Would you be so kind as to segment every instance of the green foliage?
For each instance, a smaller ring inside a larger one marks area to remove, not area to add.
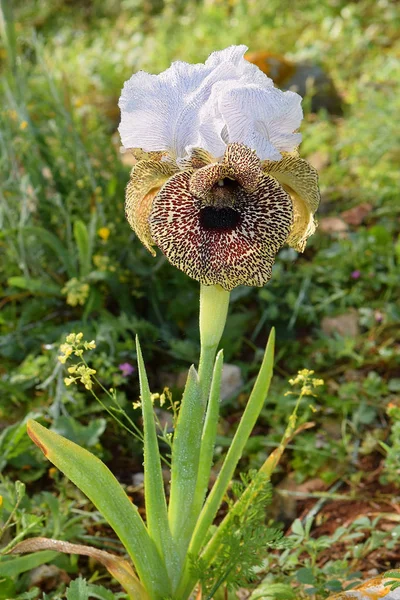
[[[384,483],[392,482],[398,486],[400,485],[400,407],[393,405],[388,407],[388,415],[392,422],[390,435],[389,438],[389,443],[380,442],[382,447],[386,452],[386,456],[383,464],[384,467],[381,479]],[[397,388],[397,382],[394,387],[392,383],[393,387]]]
[[[2,0],[5,18],[0,45],[0,83],[3,102],[0,112],[0,447],[4,522],[12,512],[16,500],[7,478],[23,480],[33,488],[14,513],[12,528],[17,535],[50,535],[57,526],[67,539],[84,534],[83,525],[63,520],[69,511],[83,510],[62,482],[55,480],[60,496],[59,513],[33,486],[49,487],[46,463],[25,437],[25,415],[33,413],[51,421],[52,427],[106,458],[117,439],[124,459],[133,455],[140,465],[141,450],[109,417],[82,386],[65,387],[63,367],[57,362],[58,346],[71,331],[81,331],[99,346],[89,365],[99,373],[95,391],[104,406],[122,416],[104,390],[116,389],[118,402],[135,426],[139,417],[130,408],[140,395],[135,376],[124,376],[118,365],[135,362],[134,334],[141,337],[152,389],[176,388],[177,375],[198,357],[197,286],[159,256],[155,261],[134,238],[123,216],[124,191],[130,167],[122,162],[115,132],[119,117],[116,104],[123,81],[141,67],[157,73],[176,59],[201,61],[214,49],[237,43],[321,65],[332,78],[345,105],[343,117],[338,119],[321,110],[316,117],[306,111],[301,154],[318,162],[323,200],[319,216],[321,224],[303,256],[286,247],[279,253],[271,282],[263,289],[236,288],[223,341],[226,361],[239,363],[245,380],[251,382],[261,362],[266,330],[274,323],[279,341],[276,373],[258,430],[245,449],[239,468],[259,467],[281,438],[294,400],[285,396],[287,375],[309,365],[327,382],[322,395],[305,410],[301,423],[314,422],[314,427],[292,440],[283,469],[296,472],[297,481],[317,476],[330,483],[340,476],[348,480],[363,477],[359,459],[366,456],[383,456],[382,484],[399,485],[398,354],[400,231],[398,217],[398,161],[399,67],[398,63],[400,14],[396,2],[302,0],[295,4],[278,0],[217,2],[94,0],[77,12],[75,3],[45,0],[13,3]],[[299,545],[281,557],[292,570],[282,582],[277,571],[261,593],[290,596],[291,578],[302,588],[292,571],[311,568],[321,598],[329,593],[323,582],[340,580],[351,571],[350,557],[319,570],[314,564],[327,541],[308,542],[303,561]],[[323,219],[368,201],[373,208],[359,226],[350,225],[346,234],[324,232]],[[224,407],[217,452],[226,451],[251,384]],[[334,318],[354,309],[359,327],[358,335],[327,334],[323,326],[324,317]],[[383,541],[366,525],[372,546]],[[15,592],[18,598],[32,598],[40,592]]]
[[[79,577],[70,583],[66,591],[66,600],[87,600],[91,599],[106,600],[116,600],[124,598],[127,598],[126,594],[120,593],[116,594],[100,585],[96,585],[89,583],[81,577]]]
[[[201,557],[197,560],[193,559],[193,568],[202,585],[202,590],[210,600],[214,594],[223,584],[229,589],[234,589],[247,584],[255,578],[255,569],[262,564],[267,549],[280,548],[287,546],[281,530],[265,525],[265,508],[270,504],[272,496],[270,485],[264,475],[251,472],[241,476],[241,483],[237,482],[232,486],[232,497],[227,497],[228,509],[232,516],[229,526],[225,529],[216,554],[211,564],[205,562]],[[250,506],[246,506],[246,510],[242,510],[239,503],[235,508],[235,503],[244,493],[252,482],[255,490],[255,500]]]

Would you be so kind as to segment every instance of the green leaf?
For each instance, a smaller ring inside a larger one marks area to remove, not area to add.
[[[304,567],[298,570],[296,574],[297,581],[301,583],[311,585],[315,584],[316,580],[312,570],[313,569]]]
[[[48,551],[41,552],[38,552],[17,558],[5,556],[0,557],[0,577],[15,577],[22,573],[33,569],[41,565],[52,561],[58,556],[58,552]]]
[[[171,485],[169,505],[169,521],[173,538],[178,542],[180,551],[185,555],[198,515],[193,511],[201,445],[203,412],[202,393],[199,383],[199,379],[195,369],[192,365],[189,370],[173,441],[171,467]]]
[[[33,413],[30,413],[20,422],[5,428],[0,435],[0,472],[3,470],[9,461],[19,456],[24,454],[27,450],[31,448],[31,443],[29,439],[26,435],[26,424],[33,415]]]
[[[294,591],[289,585],[281,583],[272,584],[270,583],[262,583],[252,594],[250,600],[295,600],[296,596]]]
[[[81,577],[79,577],[72,581],[66,591],[66,600],[87,600],[91,599],[106,600],[115,600],[119,598],[125,597],[125,594],[116,594],[100,585],[95,585],[88,582]]]
[[[198,553],[222,501],[233,475],[246,443],[252,431],[265,402],[272,376],[274,351],[275,332],[272,328],[265,352],[262,364],[256,381],[245,410],[216,482],[208,497],[197,524],[190,547],[190,552],[195,555]]]
[[[163,558],[170,576],[177,575],[177,568],[178,554],[174,544],[169,527],[160,456],[152,401],[140,345],[138,338],[136,338],[136,344],[142,408],[144,435],[144,481],[147,524],[149,535],[156,545],[159,553]]]
[[[295,519],[295,520],[292,524],[292,533],[293,533],[301,537],[304,537],[305,533],[305,531],[302,523],[300,519]]]
[[[208,402],[206,416],[203,429],[200,454],[201,458],[199,465],[196,488],[194,512],[197,516],[200,512],[208,487],[213,459],[217,431],[220,400],[220,391],[224,356],[222,349],[217,355],[214,368],[209,400]]]
[[[132,504],[123,489],[108,468],[96,457],[76,444],[48,430],[35,421],[28,421],[28,432],[33,441],[39,446],[47,458],[69,478],[93,503],[114,530],[125,547],[133,562],[140,578],[147,591],[155,597],[168,594],[168,577],[155,545],[151,539],[136,506]]]
[[[51,430],[60,435],[62,435],[81,446],[88,447],[94,446],[99,443],[99,439],[104,432],[107,424],[106,420],[102,418],[96,419],[92,419],[87,426],[81,424],[75,419],[69,416],[64,415],[60,415],[54,422]]]
[[[66,591],[66,596],[67,600],[85,600],[94,598],[100,600],[116,600],[119,598],[125,597],[125,594],[116,594],[100,585],[93,585],[80,577],[71,582],[71,583]]]
[[[272,328],[269,338],[260,370],[245,410],[231,445],[217,479],[208,497],[198,520],[189,548],[187,562],[191,556],[196,557],[207,538],[209,529],[222,502],[244,448],[264,404],[272,377],[274,353],[275,332]],[[203,557],[206,564],[211,564],[220,542],[219,533],[221,528],[218,528],[207,548],[207,552]],[[187,575],[187,569],[185,568],[184,574],[177,591],[184,597],[192,590],[195,582],[192,577]]]
[[[74,224],[74,235],[76,243],[78,248],[78,252],[80,267],[80,276],[83,278],[89,275],[91,268],[91,246],[89,234],[88,230],[85,224],[82,221],[78,220]]]
[[[11,598],[15,598],[15,585],[11,578],[5,577],[1,577],[0,575],[0,600],[6,600]]]
[[[79,576],[76,580],[72,581],[68,589],[66,594],[67,600],[89,600],[89,592],[88,585],[86,581]]]
[[[66,272],[70,278],[77,276],[77,272],[71,252],[65,247],[58,237],[51,232],[41,227],[29,226],[22,230],[24,235],[34,235],[37,240],[44,245],[46,245],[60,260]]]
[[[23,276],[13,276],[8,279],[8,285],[29,291],[33,294],[47,295],[54,296],[61,296],[61,287],[54,283],[47,281],[43,279],[39,279],[27,278]]]

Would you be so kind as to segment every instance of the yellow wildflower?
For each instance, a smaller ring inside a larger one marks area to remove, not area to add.
[[[107,227],[101,227],[97,232],[99,236],[102,240],[106,242],[108,239],[110,235],[110,229]]]
[[[89,294],[90,288],[88,284],[81,281],[75,277],[71,278],[62,289],[62,293],[67,295],[67,303],[71,306],[84,305],[85,302]]]
[[[52,467],[48,470],[48,474],[50,478],[54,479],[55,476],[57,472],[57,469],[55,467]]]
[[[87,350],[95,349],[96,348],[96,344],[94,340],[93,340],[89,342],[84,342],[84,348]]]

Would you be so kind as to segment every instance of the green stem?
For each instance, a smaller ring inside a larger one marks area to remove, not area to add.
[[[200,337],[201,348],[199,366],[199,378],[205,405],[207,401],[210,389],[214,363],[216,352],[225,326],[228,310],[230,293],[217,285],[207,286],[201,284],[200,289],[200,313],[199,317]]]
[[[259,373],[245,410],[216,482],[208,497],[198,520],[197,525],[192,537],[189,552],[192,556],[197,557],[207,535],[209,529],[221,504],[243,450],[264,404],[272,376],[275,333],[272,329]],[[181,582],[178,591],[182,592],[181,597],[186,597],[194,585],[194,580],[190,581],[190,577],[184,577]]]

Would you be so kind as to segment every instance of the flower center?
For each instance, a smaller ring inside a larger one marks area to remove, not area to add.
[[[200,210],[200,224],[203,229],[215,231],[232,231],[239,223],[241,216],[239,212],[229,207],[222,207],[206,206]]]
[[[210,190],[210,194],[212,198],[212,204],[216,206],[223,207],[232,205],[233,201],[236,197],[240,187],[237,181],[229,178],[224,178],[219,180],[212,186]]]

